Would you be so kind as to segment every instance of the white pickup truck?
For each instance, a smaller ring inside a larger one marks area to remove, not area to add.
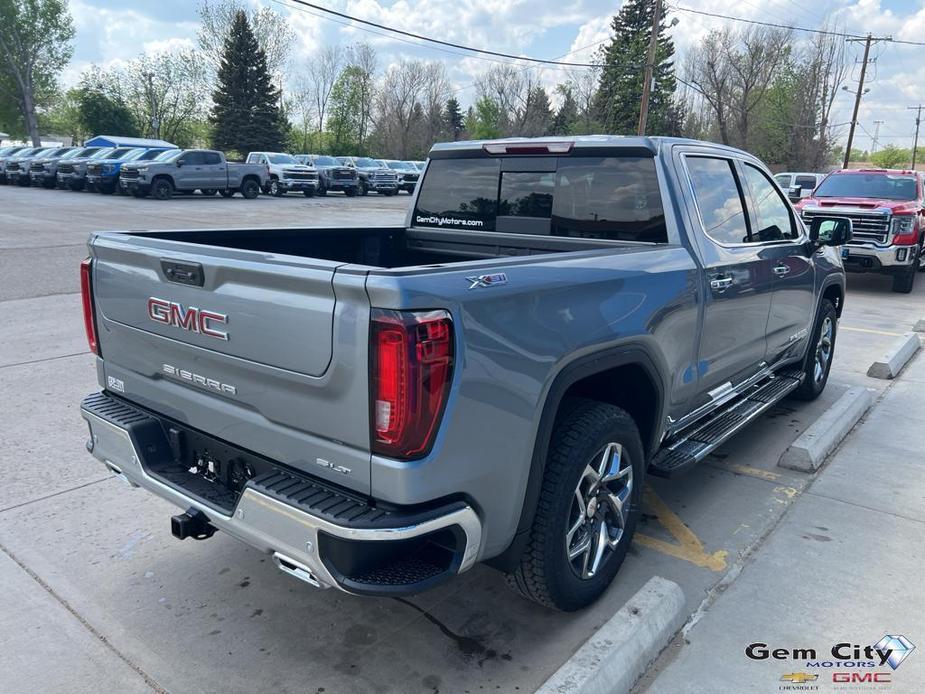
[[[264,188],[264,193],[275,196],[280,197],[291,191],[297,192],[301,191],[305,197],[313,197],[318,189],[319,185],[319,174],[314,168],[300,163],[291,155],[283,153],[269,152],[250,152],[246,160],[247,164],[260,164],[267,167],[270,178]]]

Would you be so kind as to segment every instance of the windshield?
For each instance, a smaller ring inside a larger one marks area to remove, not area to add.
[[[136,160],[145,153],[146,149],[136,149],[132,150],[125,155],[120,158],[124,161],[132,161]]]
[[[161,154],[154,159],[154,161],[161,162],[171,162],[180,156],[185,150],[169,150]]]
[[[77,148],[68,152],[60,157],[63,159],[70,159],[75,158],[79,156],[87,156],[96,150],[92,149],[87,149]]]
[[[29,149],[22,150],[16,153],[13,158],[20,158],[29,157],[44,150],[41,148],[27,148]]]
[[[401,170],[399,169],[407,168],[400,162],[387,162],[387,164],[388,168],[396,170]]]
[[[343,164],[343,160],[338,160],[333,157],[329,156],[315,156],[314,159],[314,164],[317,166],[336,166],[339,164]]]
[[[129,153],[133,151],[132,148],[119,148],[111,151],[108,155],[103,158],[107,159],[121,159]]]
[[[381,166],[377,162],[370,158],[364,158],[357,158],[355,161],[355,165],[360,168],[375,168]]]
[[[298,163],[295,158],[290,155],[286,154],[271,154],[267,155],[268,161],[272,164],[294,164]]]
[[[108,158],[109,153],[113,152],[113,148],[102,148],[90,157],[92,159],[99,159]]]
[[[832,174],[823,181],[815,191],[815,197],[851,197],[875,199],[902,200],[914,200],[918,197],[915,177],[911,175],[871,173],[858,173]]]

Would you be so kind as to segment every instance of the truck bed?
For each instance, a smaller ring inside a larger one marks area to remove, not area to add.
[[[545,239],[514,234],[411,230],[401,226],[367,228],[328,228],[318,227],[251,230],[244,229],[150,232],[126,232],[131,236],[181,242],[187,244],[263,252],[390,269],[419,266],[429,266],[507,256],[525,256],[558,252],[597,249],[609,244],[605,241],[551,237]]]

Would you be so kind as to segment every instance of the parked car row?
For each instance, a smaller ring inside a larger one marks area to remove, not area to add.
[[[339,191],[349,197],[373,192],[388,196],[396,195],[402,191],[413,193],[423,168],[424,162],[385,160],[362,157],[307,154],[292,155],[278,152],[250,152],[244,163],[229,163],[221,151],[195,149],[184,150],[165,143],[164,146],[141,146],[27,147],[17,146],[0,149],[0,182],[27,186],[32,185],[77,191],[86,190],[108,194],[119,193],[165,200],[177,193],[188,194],[198,191],[207,197],[219,193],[226,198],[239,193],[250,200],[261,193],[278,197],[294,191],[308,197]]]

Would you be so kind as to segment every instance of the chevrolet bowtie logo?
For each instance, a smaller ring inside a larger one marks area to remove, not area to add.
[[[797,684],[801,684],[814,681],[818,679],[818,674],[813,674],[796,672],[794,673],[785,674],[781,676],[780,681],[788,682]]]

